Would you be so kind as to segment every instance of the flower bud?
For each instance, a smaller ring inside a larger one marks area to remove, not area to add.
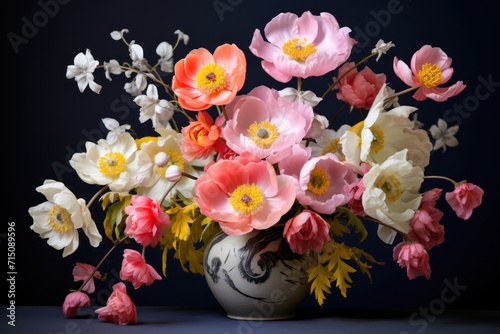
[[[158,167],[164,167],[169,161],[169,156],[164,152],[160,152],[156,154],[154,159],[155,163]]]
[[[176,165],[170,165],[165,172],[165,175],[166,179],[172,182],[178,182],[182,177],[182,172],[180,168]]]

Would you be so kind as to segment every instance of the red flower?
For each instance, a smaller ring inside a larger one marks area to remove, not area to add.
[[[105,307],[98,308],[94,311],[98,314],[98,319],[101,320],[114,323],[121,325],[136,324],[137,322],[137,314],[135,305],[130,298],[127,293],[125,284],[122,281],[113,285],[113,291],[108,299]]]
[[[90,301],[89,296],[85,293],[80,291],[76,291],[70,293],[67,295],[63,304],[63,313],[66,318],[75,318],[80,307],[90,307]]]
[[[161,277],[152,266],[146,263],[144,259],[139,252],[131,249],[125,249],[123,256],[122,267],[120,271],[120,279],[130,281],[133,285],[136,290],[143,284],[147,286],[151,285],[155,280],[161,280]]]
[[[484,191],[478,186],[474,184],[470,183],[462,183],[455,187],[454,191],[446,193],[445,197],[446,200],[459,217],[466,220],[471,216],[473,209],[477,207],[481,204]]]

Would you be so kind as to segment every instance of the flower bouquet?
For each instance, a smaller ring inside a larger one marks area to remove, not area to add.
[[[171,252],[185,271],[204,275],[203,258],[206,245],[219,231],[234,236],[280,227],[281,235],[292,252],[309,257],[307,272],[310,290],[321,307],[334,286],[345,298],[352,282],[351,274],[358,270],[369,277],[371,266],[382,263],[345,236],[357,233],[359,244],[368,236],[367,224],[377,224],[377,237],[381,242],[394,245],[392,257],[407,273],[410,280],[421,276],[430,279],[429,251],[444,241],[443,212],[435,206],[443,191],[445,199],[459,218],[466,220],[481,203],[484,191],[476,184],[425,173],[433,151],[459,145],[455,135],[459,126],[449,127],[442,118],[426,131],[417,119],[417,107],[398,103],[401,96],[407,96],[417,102],[429,99],[439,103],[460,94],[466,86],[461,80],[449,85],[453,73],[452,60],[440,47],[425,45],[418,47],[409,62],[394,57],[389,71],[407,85],[407,89],[397,92],[389,86],[386,73],[375,73],[366,63],[377,62],[396,45],[379,40],[368,56],[356,62],[350,59],[356,40],[350,37],[351,29],[339,25],[334,15],[324,12],[316,15],[308,11],[301,14],[280,13],[265,26],[263,32],[256,28],[247,51],[234,44],[223,44],[212,50],[198,47],[174,63],[174,52],[180,43],[188,44],[189,36],[177,29],[175,43],[162,42],[156,47],[157,62],[148,61],[142,46],[126,38],[128,30],[114,31],[110,37],[124,43],[130,59],[122,62],[113,59],[102,63],[94,58],[90,50],[78,54],[67,68],[66,77],[75,80],[81,93],[88,89],[98,94],[103,86],[94,81],[94,71],[103,68],[106,79],[122,75],[127,79],[124,88],[139,108],[139,121],[153,126],[149,136],[138,136],[132,127],[110,118],[101,119],[109,131],[106,138],[86,143],[84,152],[75,153],[69,162],[83,182],[101,187],[89,201],[79,198],[62,183],[49,179],[35,189],[46,197],[46,201],[28,209],[33,221],[31,229],[66,257],[78,250],[81,229],[93,247],[99,247],[104,234],[114,245],[98,263],[76,263],[72,273],[82,285],[67,295],[62,308],[66,317],[75,317],[81,307],[90,307],[90,296],[95,290],[95,279],[103,279],[100,269],[110,253],[123,245],[120,278],[106,304],[96,309],[99,319],[124,325],[137,322],[136,307],[127,293],[127,282],[135,289],[166,278],[167,254]],[[263,72],[285,88],[281,89],[260,85],[243,92],[247,74],[246,58],[251,55],[260,58]],[[146,258],[144,251],[148,246],[162,251],[161,274]],[[306,90],[307,78],[323,77],[327,85],[322,93]],[[90,210],[97,200],[106,214],[102,224],[96,225]],[[339,113],[359,114],[353,124],[337,124]],[[443,179],[443,188],[424,189],[424,180]]]

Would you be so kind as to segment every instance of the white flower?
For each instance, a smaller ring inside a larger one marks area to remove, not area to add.
[[[174,68],[173,59],[173,50],[172,45],[166,42],[162,42],[156,47],[156,52],[160,57],[161,58],[157,61],[159,62],[161,71],[169,73],[172,73]]]
[[[178,35],[178,39],[181,40],[182,38],[184,45],[188,45],[187,44],[189,40],[189,35],[183,33],[181,30],[178,29],[173,33]]]
[[[329,153],[333,153],[338,157],[340,161],[344,161],[345,159],[343,152],[342,146],[340,142],[340,138],[348,131],[351,126],[347,124],[344,124],[336,131],[332,129],[324,129],[320,137],[316,138],[316,143],[319,147],[320,151],[316,154],[315,146],[311,145],[313,149],[313,156],[322,155]]]
[[[389,111],[385,111],[384,107],[385,91],[383,86],[375,99],[365,120],[352,127],[350,131],[347,131],[341,139],[341,143],[347,160],[354,166],[359,167],[361,161],[370,164],[380,164],[393,154],[406,148],[408,151],[409,158],[415,166],[419,166],[423,168],[429,164],[430,156],[432,145],[425,130],[413,129],[413,125],[408,117],[417,108],[405,106],[401,106],[394,108]],[[355,136],[361,137],[357,140]]]
[[[114,119],[110,118],[103,118],[102,121],[105,126],[109,131],[107,135],[106,140],[110,143],[115,143],[117,139],[117,136],[123,133],[124,133],[132,127],[128,124],[120,125],[119,122]]]
[[[94,82],[94,78],[93,73],[97,67],[100,61],[95,60],[92,55],[90,50],[86,48],[86,53],[84,54],[80,52],[75,56],[74,61],[74,65],[68,65],[67,68],[66,77],[69,79],[74,78],[78,85],[80,92],[83,92],[88,85],[92,91],[98,94],[103,87]]]
[[[102,240],[102,238],[92,218],[89,210],[84,199],[78,199],[63,183],[52,180],[45,180],[43,185],[36,188],[37,191],[45,195],[47,201],[33,207],[28,210],[33,219],[33,223],[30,227],[32,230],[39,234],[41,238],[46,239],[48,244],[55,249],[59,250],[64,248],[62,256],[65,257],[75,252],[79,245],[79,238],[78,229],[82,229],[93,247],[97,247]]]
[[[104,62],[105,74],[106,78],[110,81],[112,81],[111,74],[118,75],[122,73],[123,73],[123,71],[120,66],[120,64],[115,60],[113,59],[109,61],[111,62]]]
[[[422,129],[424,125],[425,124],[417,120],[418,114],[415,112],[413,115],[412,119],[413,129]]]
[[[134,101],[137,105],[141,107],[139,119],[141,123],[143,123],[150,119],[152,120],[154,128],[167,127],[169,121],[172,117],[174,113],[174,105],[166,100],[159,100],[158,90],[156,86],[150,83],[148,86],[146,95],[140,95],[135,98]]]
[[[125,84],[124,87],[125,91],[131,95],[132,96],[137,96],[139,95],[146,89],[147,85],[147,76],[141,73],[140,73],[135,76],[131,82]],[[128,77],[130,76],[126,74],[127,78]]]
[[[458,125],[453,126],[449,128],[447,124],[443,119],[439,118],[437,122],[437,127],[436,125],[432,125],[429,130],[432,136],[436,140],[434,145],[433,150],[437,150],[442,147],[444,153],[447,147],[454,147],[459,145],[458,140],[453,136],[460,130]]]
[[[314,92],[310,91],[300,91],[300,92],[293,88],[289,87],[288,87],[278,91],[278,92],[280,96],[291,102],[293,102],[300,101],[300,102],[308,104],[314,107],[323,99],[321,98],[316,96]]]
[[[368,215],[379,220],[384,224],[391,227],[380,225],[378,229],[378,234],[382,241],[391,244],[395,237],[396,233],[393,228],[403,233],[408,233],[410,229],[410,223],[415,211],[419,207],[421,200],[421,196],[419,190],[424,176],[422,168],[413,166],[407,159],[408,150],[406,149],[396,153],[381,164],[375,164],[363,177],[365,189],[362,196],[362,202],[364,210]]]
[[[110,33],[112,39],[115,40],[119,40],[123,38],[124,34],[129,32],[129,30],[127,29],[123,29],[120,31],[114,31]]]
[[[88,184],[108,185],[111,191],[122,192],[130,191],[138,185],[137,175],[139,168],[140,158],[137,153],[137,146],[130,133],[126,132],[117,136],[116,140],[113,144],[104,139],[99,140],[97,144],[90,142],[86,142],[86,153],[75,153],[69,161],[70,165],[74,168],[81,179]]]
[[[380,38],[376,45],[374,49],[372,49],[372,54],[374,53],[378,53],[376,60],[378,63],[378,61],[382,55],[382,54],[386,54],[387,51],[391,48],[395,46],[396,45],[391,42],[393,41],[386,43],[381,39]]]
[[[167,179],[166,170],[173,165],[177,166],[181,172],[192,176],[196,178],[203,174],[203,167],[207,165],[211,160],[211,158],[195,160],[189,162],[183,159],[180,147],[184,135],[172,129],[163,129],[161,128],[156,131],[162,136],[156,141],[145,142],[141,146],[141,151],[148,156],[150,161],[165,160],[164,154],[168,155],[167,164],[152,164],[150,173],[151,175],[149,182],[143,184],[137,188],[138,195],[145,195],[159,202],[163,200],[163,205],[169,205],[171,197],[178,193],[187,198],[192,198],[194,190],[194,179],[187,177],[181,178],[179,182],[173,182]],[[170,193],[166,194],[169,189]]]

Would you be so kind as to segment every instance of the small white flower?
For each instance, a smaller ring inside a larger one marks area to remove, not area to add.
[[[174,112],[174,105],[166,100],[160,100],[159,97],[157,88],[154,84],[149,84],[148,86],[146,95],[140,95],[135,98],[134,101],[140,108],[140,114],[139,119],[141,123],[143,123],[150,119],[153,123],[153,126],[155,129],[161,127],[165,128],[172,117]]]
[[[123,73],[123,71],[120,66],[120,64],[115,60],[113,59],[108,62],[104,62],[105,74],[106,78],[110,81],[112,81],[111,74],[116,75]]]
[[[124,87],[125,91],[131,95],[132,96],[137,96],[141,94],[146,89],[147,85],[147,77],[145,74],[139,73],[133,78],[131,82],[125,84]],[[128,77],[130,77],[131,72],[129,71],[128,71],[124,74]]]
[[[65,257],[76,251],[79,245],[79,238],[78,229],[82,229],[93,247],[97,247],[102,240],[102,238],[92,218],[89,210],[84,199],[78,199],[63,183],[52,180],[45,180],[43,185],[36,188],[36,191],[43,194],[48,200],[38,205],[29,208],[28,212],[33,217],[33,223],[30,228],[34,231],[39,234],[41,238],[46,239],[48,244],[57,250],[64,249],[62,256]]]
[[[81,53],[81,52],[76,55],[74,59],[74,65],[68,65],[67,68],[66,77],[69,79],[74,78],[78,85],[80,92],[83,92],[88,85],[92,91],[98,94],[103,87],[94,82],[94,78],[93,73],[97,67],[100,61],[95,60],[92,55],[90,50],[88,48],[85,54]]]
[[[110,33],[112,39],[115,40],[119,40],[123,38],[124,34],[129,32],[129,30],[127,29],[123,29],[120,31],[114,31]]]
[[[444,153],[446,151],[446,147],[454,147],[459,145],[458,141],[454,135],[460,130],[458,125],[453,126],[449,128],[447,124],[443,119],[439,118],[436,125],[432,125],[429,130],[432,136],[436,140],[432,150],[437,150],[442,148]]]
[[[316,96],[314,92],[310,91],[302,91],[300,92],[293,88],[289,87],[283,89],[278,92],[280,96],[291,102],[293,102],[300,101],[300,102],[308,104],[314,107],[323,99],[321,98]]]
[[[417,115],[418,115],[417,112],[413,113],[412,121],[413,125],[413,129],[422,129],[424,125],[425,124],[419,121],[418,122]]]
[[[158,61],[159,62],[161,71],[169,73],[172,73],[174,68],[173,59],[173,50],[172,45],[166,42],[161,42],[156,49],[156,53],[161,57]]]
[[[379,53],[376,59],[377,63],[378,61],[382,55],[382,54],[386,54],[387,51],[391,48],[395,46],[396,45],[391,42],[393,41],[386,43],[381,39],[380,38],[376,45],[374,49],[372,49],[372,54],[375,53]]]
[[[113,143],[117,141],[117,136],[123,133],[124,133],[132,127],[128,124],[120,125],[119,122],[114,119],[110,118],[103,118],[102,121],[105,126],[109,131],[107,135],[106,139],[109,143]]]
[[[177,29],[174,33],[178,35],[178,39],[180,40],[181,38],[183,41],[184,45],[188,45],[187,44],[189,40],[189,35],[183,33],[181,30]]]

